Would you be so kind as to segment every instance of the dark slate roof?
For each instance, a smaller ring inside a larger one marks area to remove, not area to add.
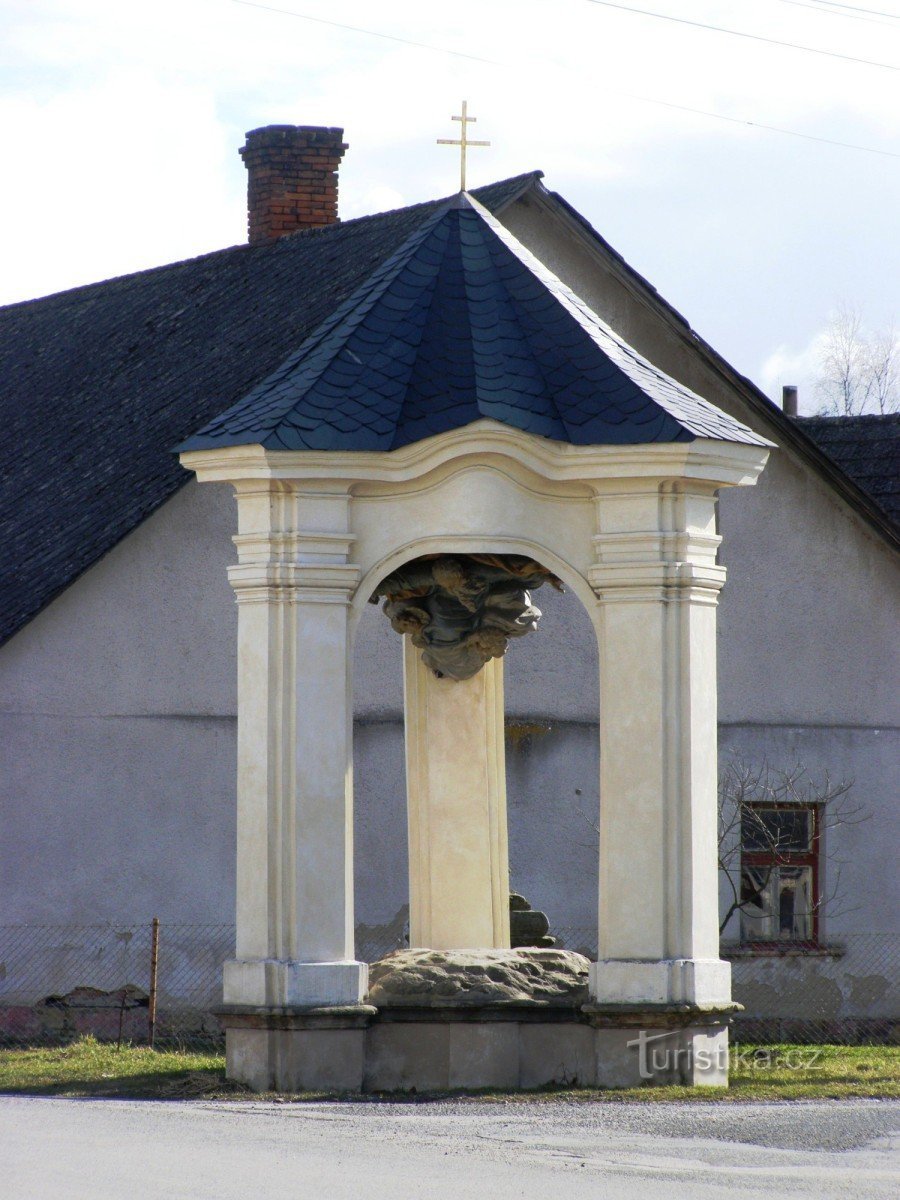
[[[799,418],[797,424],[845,473],[867,492],[893,521],[900,523],[900,413],[896,414]]]
[[[472,198],[463,194],[430,216],[276,371],[179,449],[187,450],[260,443],[268,449],[386,451],[489,417],[532,434],[583,445],[685,441],[700,437],[766,445],[765,440],[651,365],[624,342]]]
[[[0,595],[0,643],[12,635],[191,478],[170,451],[268,375],[445,201],[437,201],[287,236],[263,247],[246,245],[0,309],[0,536],[4,565]],[[475,194],[491,211],[498,211],[536,183],[534,172],[479,189]]]

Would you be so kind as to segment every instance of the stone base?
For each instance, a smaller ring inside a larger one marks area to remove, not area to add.
[[[255,1090],[355,1092],[436,1092],[463,1089],[529,1089],[551,1086],[618,1088],[673,1084],[728,1086],[728,1035],[726,1014],[677,1011],[589,1011],[577,1014],[568,1009],[539,1009],[520,1006],[490,1009],[382,1009],[360,1006],[354,1009],[219,1011],[226,1031],[228,1077],[245,1083]]]
[[[310,1029],[284,1030],[233,1028],[226,1030],[226,1076],[246,1084],[254,1091],[304,1092],[314,1091],[359,1093],[363,1084],[366,1033],[360,1029]]]
[[[593,983],[613,975],[623,991],[628,971],[637,966],[635,989],[716,990],[722,985],[721,964],[673,963],[605,964],[599,973],[581,955],[554,949],[450,951],[413,950],[398,952],[371,966],[368,1004],[282,1005],[227,1004],[218,1014],[226,1032],[228,1076],[259,1090],[307,1091],[436,1092],[464,1089],[528,1089],[552,1085],[611,1088],[669,1084],[726,1086],[728,1077],[728,1018],[740,1006],[726,1003],[588,1001],[589,967]],[[351,964],[316,964],[316,970],[331,971],[356,995]],[[304,970],[297,975],[311,983],[314,975]]]

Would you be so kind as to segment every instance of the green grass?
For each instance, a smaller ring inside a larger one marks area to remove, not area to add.
[[[459,1098],[504,1102],[549,1099],[656,1102],[674,1100],[732,1102],[740,1101],[809,1100],[856,1098],[900,1098],[900,1047],[874,1046],[742,1046],[735,1049],[729,1089],[673,1087],[608,1090],[557,1087],[534,1092],[501,1092],[459,1093]],[[88,1037],[61,1048],[0,1049],[0,1093],[37,1095],[167,1099],[248,1097],[247,1089],[226,1080],[222,1055],[110,1045]],[[322,1098],[322,1094],[289,1097],[298,1101]],[[421,1102],[429,1096],[407,1097]]]
[[[151,1050],[145,1047],[121,1046],[99,1042],[91,1035],[64,1046],[51,1048],[0,1049],[0,1093],[58,1096],[91,1096],[129,1098],[180,1098],[235,1090],[224,1078],[224,1059],[222,1055],[171,1050]]]

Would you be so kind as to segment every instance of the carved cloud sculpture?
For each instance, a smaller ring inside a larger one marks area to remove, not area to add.
[[[474,676],[489,659],[504,656],[510,640],[535,630],[542,612],[532,604],[530,591],[547,582],[561,591],[563,586],[549,570],[527,557],[514,555],[429,555],[410,561],[383,580],[371,599],[372,604],[385,597],[383,609],[396,633],[409,634],[414,645],[421,648],[423,661],[437,676],[463,680]]]

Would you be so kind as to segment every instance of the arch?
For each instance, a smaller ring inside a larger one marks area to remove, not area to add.
[[[361,613],[378,584],[388,575],[410,560],[430,553],[465,554],[492,554],[503,553],[523,555],[533,559],[549,569],[576,595],[590,616],[596,632],[596,596],[588,580],[570,563],[548,547],[532,539],[501,535],[433,534],[409,541],[381,558],[366,570],[351,600],[351,636],[355,636]]]

